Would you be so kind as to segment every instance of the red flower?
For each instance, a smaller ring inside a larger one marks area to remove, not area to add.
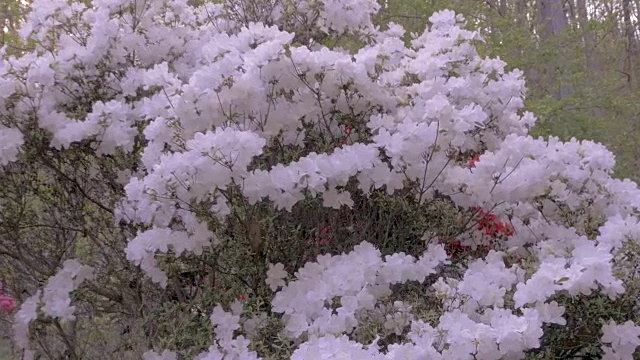
[[[246,294],[242,294],[240,295],[239,295],[238,299],[243,302],[248,300],[248,295]]]
[[[445,249],[449,255],[449,256],[453,257],[459,253],[470,250],[471,246],[464,245],[459,241],[461,240],[456,240],[451,243],[445,245]]]
[[[502,234],[508,237],[514,235],[514,230],[512,226],[501,222],[497,215],[492,213],[488,213],[484,212],[481,208],[475,207],[470,209],[480,217],[477,223],[477,229],[484,232],[488,236],[495,238]]]
[[[15,308],[15,302],[13,298],[9,296],[5,295],[0,295],[0,309],[2,312],[9,313],[13,312]]]
[[[348,124],[345,128],[345,133],[348,137],[349,136],[352,130],[352,127],[349,125]]]
[[[479,154],[476,154],[469,162],[468,164],[468,168],[472,169],[471,168],[475,167],[475,165],[479,160]]]

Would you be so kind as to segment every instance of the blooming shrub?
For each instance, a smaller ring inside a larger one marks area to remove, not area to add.
[[[602,145],[587,141],[534,138],[527,135],[536,117],[523,112],[524,81],[520,70],[506,71],[502,60],[479,57],[474,45],[481,40],[479,33],[463,29],[463,18],[449,11],[435,13],[424,33],[410,36],[397,24],[375,25],[376,1],[263,1],[250,8],[237,3],[189,5],[186,0],[95,0],[90,8],[82,2],[37,0],[20,33],[33,48],[17,57],[4,54],[0,69],[0,163],[5,176],[4,191],[20,195],[1,199],[3,225],[29,221],[55,228],[55,242],[31,227],[14,226],[1,245],[18,260],[5,260],[24,271],[22,304],[14,317],[15,343],[26,359],[42,351],[82,359],[79,336],[106,343],[102,355],[151,359],[175,359],[194,354],[196,359],[248,359],[288,357],[295,359],[516,359],[544,355],[550,339],[575,325],[568,303],[590,297],[613,302],[637,288],[628,259],[640,237],[638,218],[640,195],[635,183],[612,178],[613,155]],[[640,342],[638,328],[632,320],[603,313],[589,322],[598,327],[570,356],[595,351],[606,358],[629,358]],[[408,215],[381,226],[387,207]],[[353,49],[324,46],[328,40],[348,39]],[[302,253],[310,238],[315,258],[307,262]],[[101,335],[107,329],[122,331],[114,342]],[[403,232],[428,214],[429,220]],[[301,216],[309,209],[321,209],[312,216]],[[229,291],[230,278],[240,285]]]

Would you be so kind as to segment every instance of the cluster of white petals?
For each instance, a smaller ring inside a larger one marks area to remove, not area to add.
[[[24,301],[21,307],[15,316],[14,329],[14,334],[17,346],[24,351],[24,359],[28,360],[33,359],[35,354],[29,349],[29,324],[37,318],[37,311],[39,307],[46,316],[64,321],[69,321],[75,319],[74,313],[75,307],[71,303],[70,293],[74,290],[84,281],[93,277],[94,268],[80,264],[78,261],[71,259],[64,262],[63,267],[58,273],[50,278],[47,283],[42,292],[38,290],[36,293]]]
[[[295,273],[296,280],[288,283],[284,288],[277,292],[272,302],[273,311],[284,314],[285,329],[291,338],[298,338],[304,333],[318,336],[330,334],[351,333],[359,323],[355,313],[361,310],[370,310],[374,308],[378,300],[390,294],[390,285],[412,281],[424,282],[426,277],[434,273],[437,266],[445,262],[447,257],[443,247],[439,245],[430,247],[419,259],[400,253],[387,256],[383,260],[379,251],[369,243],[358,244],[350,254],[333,256],[329,255],[319,256],[317,262],[309,262]],[[340,306],[334,309],[329,305],[337,298],[340,302]]]
[[[603,359],[610,360],[614,360],[631,359],[637,347],[640,346],[640,327],[635,325],[632,321],[628,321],[622,324],[616,324],[613,320],[603,326],[603,335],[601,341],[607,345],[603,347],[604,352]]]

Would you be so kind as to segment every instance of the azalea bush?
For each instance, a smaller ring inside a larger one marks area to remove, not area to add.
[[[377,22],[378,4],[373,1],[289,0],[229,1],[221,4],[180,0],[98,0],[94,1],[36,0],[20,34],[29,48],[19,55],[2,54],[0,66],[0,271],[7,284],[1,310],[11,315],[16,349],[23,358],[266,359],[504,359],[590,357],[629,359],[640,344],[637,273],[640,192],[632,181],[613,179],[614,156],[599,143],[528,137],[535,115],[522,112],[526,84],[519,70],[506,71],[504,61],[479,56],[475,46],[483,41],[480,32],[465,30],[464,18],[449,11],[435,12],[423,34],[407,34],[398,24]]]

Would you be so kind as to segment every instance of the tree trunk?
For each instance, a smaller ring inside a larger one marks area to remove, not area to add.
[[[590,29],[587,9],[585,0],[577,0],[578,23],[581,31],[584,44],[587,69],[590,75],[594,75],[598,73],[600,69],[600,64],[595,50],[596,44],[594,33]]]
[[[4,29],[6,25],[8,29],[7,21],[8,9],[8,5],[5,1],[4,6],[0,7],[0,46],[4,46],[6,39],[6,34],[4,30]]]
[[[508,11],[507,0],[500,0],[499,3],[499,11],[501,16],[506,17]]]
[[[519,27],[523,27],[526,26],[526,10],[527,12],[526,0],[516,0],[516,21]]]
[[[600,78],[601,68],[601,64],[596,49],[596,42],[595,35],[590,28],[590,21],[585,0],[577,0],[576,4],[577,10],[578,23],[582,36],[584,51],[587,76],[586,83],[590,86],[595,86],[595,81]],[[605,115],[600,107],[595,107],[593,114],[597,117],[602,117]]]
[[[564,12],[563,1],[561,0],[538,0],[538,8],[539,20],[541,25],[541,37],[546,38],[559,34],[565,30],[568,24],[568,22]]]
[[[568,21],[564,11],[564,0],[537,0],[538,20],[538,33],[541,45],[548,46],[548,43],[558,39],[559,36],[564,33],[568,25]],[[572,92],[570,84],[564,80],[562,73],[566,67],[566,63],[563,59],[564,54],[560,53],[557,61],[550,61],[546,67],[547,83],[550,87],[548,89],[557,100],[571,96]]]
[[[635,73],[635,59],[638,55],[637,41],[636,40],[634,26],[631,19],[631,5],[629,0],[622,0],[623,23],[624,27],[624,33],[627,43],[627,52],[624,64],[624,71],[631,76],[629,84],[630,88],[633,88],[633,84],[635,81],[634,77]]]

